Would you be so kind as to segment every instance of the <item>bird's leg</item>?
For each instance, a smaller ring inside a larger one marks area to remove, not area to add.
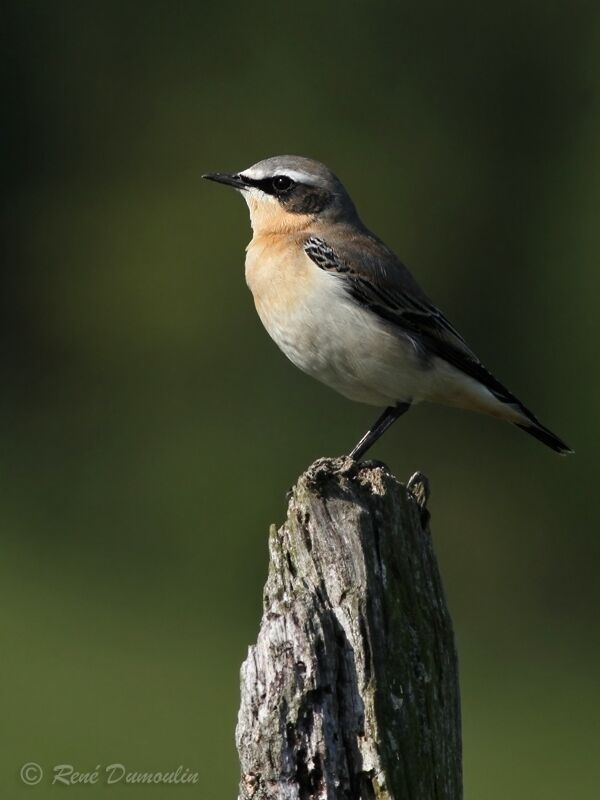
[[[356,460],[360,459],[367,451],[399,417],[407,411],[411,405],[410,401],[405,403],[399,403],[395,406],[387,407],[373,425],[360,440],[350,453],[350,457]]]

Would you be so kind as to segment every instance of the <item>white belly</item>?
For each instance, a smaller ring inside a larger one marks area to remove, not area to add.
[[[253,293],[258,313],[269,334],[289,359],[300,369],[352,400],[380,406],[409,401],[416,402],[427,398],[432,371],[423,366],[411,341],[387,330],[374,314],[361,308],[346,293],[338,277],[319,269],[303,255],[302,272],[295,275],[289,264],[284,270],[271,264],[268,269],[249,260],[247,267],[247,281]]]

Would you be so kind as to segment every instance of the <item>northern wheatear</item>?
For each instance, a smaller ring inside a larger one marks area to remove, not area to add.
[[[213,173],[202,177],[237,188],[248,203],[253,237],[247,248],[245,273],[261,322],[277,345],[296,366],[352,400],[386,408],[349,455],[358,460],[390,426],[416,402],[429,401],[479,411],[513,423],[559,453],[571,453],[570,447],[537,420],[533,414],[485,368],[466,342],[428,298],[396,255],[364,226],[347,191],[335,175],[321,163],[298,156],[280,156],[264,160],[237,174]]]

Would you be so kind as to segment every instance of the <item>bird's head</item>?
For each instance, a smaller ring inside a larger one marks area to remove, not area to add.
[[[207,173],[204,178],[232,186],[241,192],[249,207],[252,228],[255,234],[291,232],[306,228],[317,220],[330,223],[355,221],[357,217],[355,208],[345,188],[336,176],[324,165],[311,159],[290,155],[268,158],[238,173]]]

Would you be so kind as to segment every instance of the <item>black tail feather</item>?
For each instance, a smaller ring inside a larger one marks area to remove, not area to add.
[[[529,423],[514,423],[520,428],[556,452],[562,455],[567,455],[575,452],[563,441],[546,427],[542,425],[534,419]]]

